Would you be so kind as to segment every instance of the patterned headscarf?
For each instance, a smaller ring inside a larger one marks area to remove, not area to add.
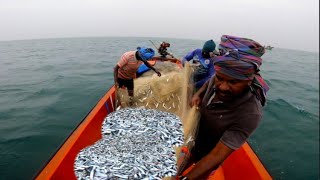
[[[215,71],[229,76],[237,79],[244,80],[252,80],[251,90],[255,93],[257,97],[261,102],[262,105],[265,105],[266,99],[266,93],[270,89],[259,73],[259,69],[262,64],[261,56],[263,55],[265,51],[263,46],[256,42],[250,39],[231,36],[223,35],[219,47],[223,47],[226,52],[226,54],[214,58],[214,67]]]
[[[251,55],[258,57],[261,57],[265,52],[265,48],[255,41],[247,38],[242,38],[234,36],[224,35],[221,37],[221,41],[218,48],[226,52],[234,50],[236,50],[244,54]]]

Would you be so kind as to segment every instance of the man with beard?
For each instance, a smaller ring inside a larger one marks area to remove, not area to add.
[[[185,175],[178,178],[182,179],[204,179],[208,177],[213,170],[217,169],[220,164],[235,150],[241,147],[258,126],[262,117],[262,106],[264,106],[266,99],[266,93],[269,88],[258,72],[262,62],[261,56],[264,54],[264,48],[258,43],[250,39],[224,35],[221,39],[220,48],[223,48],[227,54],[215,57],[214,62],[215,75],[202,86],[194,95],[191,102],[192,104],[200,107],[201,118],[199,124],[198,136],[191,154],[194,165],[193,169]]]

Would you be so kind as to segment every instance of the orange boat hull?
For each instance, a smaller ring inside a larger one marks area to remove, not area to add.
[[[36,177],[37,180],[43,180],[52,179],[60,180],[64,179],[71,180],[76,179],[74,171],[74,162],[78,153],[84,148],[93,144],[97,141],[102,138],[101,131],[102,122],[108,114],[115,110],[115,106],[114,102],[115,96],[115,89],[113,86],[98,103],[63,144],[56,153]],[[247,143],[245,143],[241,148],[232,153],[209,179],[230,180],[236,179],[257,180],[265,180],[272,179],[270,175]]]

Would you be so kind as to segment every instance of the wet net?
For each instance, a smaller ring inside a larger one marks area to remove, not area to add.
[[[154,65],[154,68],[161,72],[162,76],[158,77],[154,71],[150,70],[142,75],[142,76],[134,80],[134,97],[130,100],[126,89],[118,89],[117,94],[118,101],[122,108],[129,107],[144,107],[147,109],[154,109],[173,113],[180,117],[183,125],[184,135],[184,145],[176,148],[176,154],[178,161],[178,174],[180,174],[186,167],[189,161],[190,156],[191,155],[182,150],[186,148],[189,153],[194,146],[197,129],[200,114],[196,107],[190,107],[190,102],[194,91],[193,80],[193,74],[195,67],[188,63],[185,64],[184,68],[179,67],[177,64],[169,62],[159,62]],[[129,102],[129,101],[131,101],[131,106]]]
[[[134,80],[134,96],[131,100],[128,95],[127,90],[122,88],[117,90],[117,95],[118,103],[122,108],[129,107],[144,107],[147,109],[155,109],[168,112],[173,113],[180,117],[183,122],[185,139],[187,138],[196,123],[195,121],[198,119],[198,113],[196,109],[189,106],[190,102],[193,92],[193,81],[192,83],[193,67],[188,63],[186,63],[184,68],[180,68],[178,64],[173,63],[169,62],[157,62],[153,67],[162,73],[161,77],[158,77],[154,71],[150,70],[142,75],[142,76]]]

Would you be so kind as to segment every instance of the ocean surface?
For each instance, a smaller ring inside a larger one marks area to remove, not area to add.
[[[113,84],[113,68],[124,51],[134,50],[138,46],[152,46],[149,39],[158,44],[162,41],[167,41],[171,43],[170,51],[177,57],[181,57],[195,48],[202,47],[203,41],[198,40],[145,38],[65,38],[59,39],[28,40],[0,42],[0,179],[32,179],[54,153],[59,146]],[[249,141],[255,151],[274,179],[319,179],[319,53],[282,49],[276,47],[264,55],[261,73],[271,88],[269,92],[267,105],[264,109],[264,116],[261,124]]]

